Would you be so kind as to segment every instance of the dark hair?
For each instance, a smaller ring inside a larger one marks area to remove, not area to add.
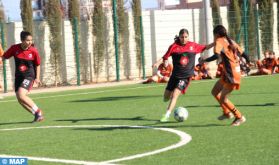
[[[20,33],[20,37],[21,41],[23,41],[28,37],[26,36],[31,36],[33,35],[29,32],[27,31],[23,31]]]
[[[177,34],[174,39],[176,43],[180,43],[179,37],[181,35],[185,33],[187,33],[189,36],[189,34],[188,30],[183,28],[183,30],[182,28],[179,32],[179,36]]]
[[[213,31],[214,35],[218,35],[220,37],[226,37],[226,39],[227,39],[229,43],[229,47],[228,48],[233,51],[234,54],[236,51],[236,49],[230,37],[228,36],[226,28],[222,25],[217,25],[214,29]]]

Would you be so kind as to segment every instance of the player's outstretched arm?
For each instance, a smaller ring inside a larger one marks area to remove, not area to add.
[[[205,48],[206,50],[210,49],[215,46],[215,42],[212,43],[205,46],[207,47]]]
[[[219,55],[217,54],[215,54],[207,58],[204,58],[200,57],[199,59],[199,63],[202,64],[206,62],[210,62],[216,60],[217,60]]]

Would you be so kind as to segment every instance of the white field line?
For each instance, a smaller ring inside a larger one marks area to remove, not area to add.
[[[42,161],[51,162],[62,163],[69,164],[67,163],[74,164],[97,165],[97,164],[104,165],[111,165],[111,163],[114,163],[127,160],[130,160],[143,157],[161,153],[161,152],[165,152],[182,146],[185,145],[191,141],[191,136],[186,133],[185,132],[169,128],[159,128],[147,126],[139,126],[119,125],[73,125],[71,126],[49,126],[33,127],[13,128],[4,129],[0,129],[0,132],[7,131],[18,131],[23,130],[38,129],[59,128],[83,128],[98,127],[129,128],[138,128],[151,129],[163,131],[172,133],[177,135],[180,137],[180,141],[177,143],[164,148],[144,153],[125,157],[116,159],[99,162],[84,161],[74,160],[70,160],[60,159],[50,158],[38,157],[22,156],[6,155],[4,154],[0,155],[0,157],[15,157],[28,158],[28,160]]]
[[[41,161],[48,162],[61,163],[70,164],[87,165],[113,165],[111,164],[105,164],[96,162],[86,161],[71,160],[59,159],[48,158],[40,157],[23,156],[13,155],[8,155],[2,154],[4,155],[0,155],[1,158],[27,158],[28,160]]]
[[[37,97],[31,98],[34,100],[42,99],[55,98],[61,97],[74,96],[81,95],[96,94],[110,92],[126,91],[130,90],[139,89],[154,88],[164,86],[166,86],[166,84],[162,85],[150,86],[148,86],[135,87],[131,88],[118,89],[110,90],[97,91],[87,92],[77,93],[67,94],[59,95],[49,96]],[[195,81],[190,83],[202,83],[214,81],[216,80],[207,80],[205,81]],[[11,99],[13,100],[4,100],[0,101],[0,103],[10,102],[14,102],[18,101],[15,99]]]

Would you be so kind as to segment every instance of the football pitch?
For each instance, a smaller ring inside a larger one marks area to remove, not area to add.
[[[30,95],[44,112],[45,121],[38,123],[30,123],[34,117],[28,113],[16,102],[15,97],[8,97],[0,101],[0,157],[11,156],[28,157],[28,164],[35,165],[94,164],[168,165],[236,165],[274,165],[279,164],[279,75],[251,77],[242,79],[241,89],[232,93],[229,98],[245,116],[248,121],[239,127],[230,126],[232,120],[218,121],[217,117],[221,114],[221,110],[217,103],[210,93],[212,87],[217,80],[192,81],[186,94],[179,98],[177,105],[186,107],[189,112],[188,120],[181,123],[174,121],[173,114],[169,123],[158,123],[167,106],[162,97],[166,84],[153,84],[147,85],[137,84],[104,88],[88,89]]]

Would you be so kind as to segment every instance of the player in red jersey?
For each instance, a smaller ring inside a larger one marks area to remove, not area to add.
[[[21,105],[23,107],[28,111],[34,115],[34,119],[33,122],[38,122],[43,120],[44,118],[42,112],[33,101],[32,99],[27,96],[34,83],[40,84],[40,57],[37,50],[33,45],[32,37],[31,33],[26,31],[22,31],[20,35],[21,41],[21,42],[22,43],[13,45],[4,53],[3,58],[4,59],[9,59],[10,57],[14,57],[15,63],[15,84],[14,82],[16,96],[18,101]]]
[[[157,71],[156,75],[154,75],[146,80],[146,81],[143,82],[144,84],[149,83],[155,82],[158,83],[164,83],[168,82],[173,69],[173,67],[171,63],[170,65],[168,60],[167,60],[165,61],[161,64],[159,66],[157,70]]]
[[[168,50],[165,55],[154,64],[154,66],[158,66],[163,61],[167,60],[170,56],[172,57],[173,67],[174,67],[171,76],[164,93],[164,102],[170,101],[165,114],[163,116],[160,121],[165,122],[169,121],[170,115],[176,104],[178,98],[181,93],[184,94],[187,88],[190,83],[192,75],[194,74],[195,60],[196,54],[203,52],[206,49],[213,47],[213,44],[207,45],[202,45],[192,42],[188,40],[189,34],[187,29],[181,29],[178,36],[175,38],[175,42],[171,45],[170,45]]]

